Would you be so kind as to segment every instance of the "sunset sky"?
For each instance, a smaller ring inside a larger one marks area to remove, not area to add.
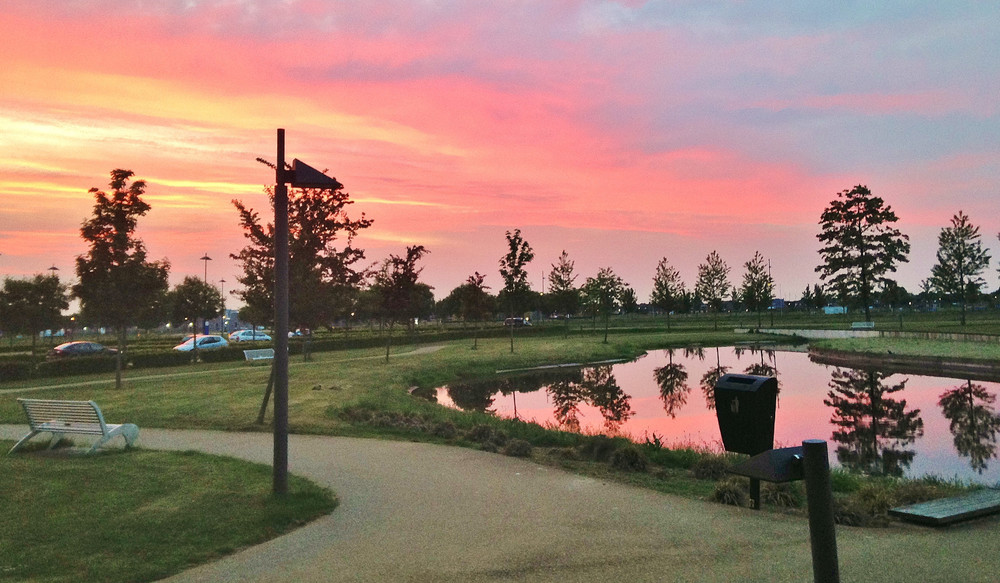
[[[804,287],[818,282],[818,216],[839,191],[864,183],[894,208],[913,249],[896,278],[913,293],[931,272],[939,232],[960,209],[981,227],[984,243],[1000,256],[1000,4],[993,2],[693,2],[322,0],[2,0],[0,18],[0,276],[24,277],[58,266],[61,278],[72,280],[74,257],[86,251],[78,229],[93,209],[92,187],[106,188],[111,169],[126,167],[148,182],[146,199],[153,207],[137,228],[153,259],[169,258],[175,285],[186,275],[202,275],[207,251],[209,280],[232,291],[239,267],[227,257],[245,245],[232,198],[269,214],[263,188],[274,174],[254,158],[274,158],[276,128],[287,129],[287,153],[335,176],[374,224],[359,241],[372,263],[417,243],[429,248],[423,277],[439,299],[477,270],[496,293],[503,286],[496,267],[505,250],[504,232],[518,227],[537,254],[529,269],[536,290],[564,248],[575,262],[580,282],[609,265],[647,301],[657,260],[666,256],[691,288],[698,266],[713,249],[732,267],[731,282],[741,281],[744,263],[758,250],[770,260],[779,296],[798,300]],[[989,291],[997,289],[997,256],[986,275]]]

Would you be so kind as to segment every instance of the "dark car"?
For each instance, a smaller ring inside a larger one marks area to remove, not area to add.
[[[74,341],[61,344],[51,349],[47,354],[47,359],[51,360],[70,357],[109,355],[117,354],[117,350],[112,348],[108,348],[101,344],[96,342],[84,341]]]
[[[531,322],[525,318],[521,318],[519,317],[515,318],[506,318],[503,325],[508,326],[520,327],[525,326],[532,326]]]

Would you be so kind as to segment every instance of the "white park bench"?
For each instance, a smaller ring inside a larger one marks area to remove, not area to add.
[[[852,330],[871,330],[875,328],[875,321],[860,321],[858,322],[853,322],[851,325]]]
[[[246,361],[253,362],[263,360],[274,360],[274,348],[267,348],[265,349],[253,349],[243,350]]]
[[[107,424],[97,404],[91,401],[48,400],[17,398],[28,418],[31,431],[13,446],[8,454],[16,451],[37,434],[47,432],[53,434],[49,447],[54,447],[65,434],[76,434],[100,436],[87,453],[92,453],[116,436],[120,435],[124,437],[127,446],[132,446],[138,437],[139,429],[136,425],[130,423],[120,424]]]

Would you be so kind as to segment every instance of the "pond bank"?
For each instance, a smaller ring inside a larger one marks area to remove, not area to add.
[[[886,353],[874,353],[832,349],[828,348],[809,347],[809,359],[816,363],[851,368],[876,368],[891,373],[913,374],[940,377],[955,378],[991,382],[1000,382],[1000,362],[993,360],[962,358],[950,356],[924,356],[895,354],[890,351]]]

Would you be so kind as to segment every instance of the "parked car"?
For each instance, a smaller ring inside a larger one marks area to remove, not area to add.
[[[58,345],[51,349],[47,354],[47,359],[50,360],[71,357],[106,355],[112,355],[117,354],[117,349],[104,347],[101,343],[86,341],[74,341]]]
[[[522,326],[532,326],[531,322],[527,319],[518,317],[519,318],[506,318],[504,321],[504,325],[507,326],[521,327]]]
[[[199,335],[196,340],[198,350],[209,350],[222,348],[228,346],[228,341],[221,336],[215,335]],[[172,348],[175,350],[184,352],[193,350],[195,339],[191,338]]]
[[[240,330],[233,332],[229,335],[229,340],[234,342],[251,341],[270,341],[272,338],[268,335],[262,332],[253,330],[245,329],[247,330]]]

